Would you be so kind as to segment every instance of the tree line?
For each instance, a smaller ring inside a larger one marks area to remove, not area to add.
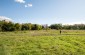
[[[85,24],[80,24],[68,25],[57,24],[54,24],[50,25],[50,28],[53,29],[62,30],[60,29],[69,30],[85,30]]]
[[[50,29],[63,30],[61,29],[68,30],[85,30],[85,24],[81,24],[67,25],[57,24],[53,24],[49,26],[47,24],[45,25],[34,24],[28,23],[24,23],[22,24],[10,22],[0,21],[0,31],[17,31],[30,30],[41,30],[45,29],[46,30]]]
[[[22,24],[10,22],[0,21],[0,31],[17,31],[30,30],[39,30],[43,29],[43,26],[38,24],[25,23]]]

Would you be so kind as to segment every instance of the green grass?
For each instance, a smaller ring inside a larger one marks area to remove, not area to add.
[[[45,31],[47,30],[42,30],[40,31],[21,31],[15,32],[17,31],[13,32],[0,32],[0,55],[85,55],[85,31],[83,30],[63,30],[61,36],[58,30],[51,30]]]

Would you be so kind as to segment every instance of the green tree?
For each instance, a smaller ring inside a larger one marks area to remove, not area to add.
[[[28,23],[28,30],[31,30],[32,28],[32,24],[30,23]]]
[[[16,31],[20,31],[21,29],[21,25],[19,23],[15,23],[15,25],[14,26]]]
[[[2,26],[4,22],[2,21],[0,21],[0,31],[2,31]]]
[[[41,30],[42,28],[42,26],[37,24],[32,24],[32,30]]]
[[[9,22],[4,22],[2,26],[2,31],[14,31],[15,30],[14,23],[11,22],[7,23]]]
[[[62,29],[62,24],[54,24],[50,25],[50,28],[53,29],[58,29],[56,30]]]

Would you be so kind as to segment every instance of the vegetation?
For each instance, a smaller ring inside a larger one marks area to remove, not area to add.
[[[19,23],[8,22],[4,21],[0,21],[0,55],[85,55],[85,24],[81,24],[67,25],[57,24],[53,24],[49,26],[47,24],[45,25],[34,24],[28,23],[19,24]],[[60,33],[59,29],[60,31],[61,29],[61,35]],[[12,32],[7,32],[9,31],[14,31]],[[57,30],[54,30],[55,28]],[[51,30],[52,28],[53,30]]]
[[[62,32],[60,35],[59,30],[47,30],[49,31],[43,30],[38,31],[34,30],[36,31],[22,31],[6,32],[0,32],[0,55],[85,55],[85,31],[83,30],[62,30]]]
[[[4,21],[0,21],[0,31],[17,31],[30,30],[43,30],[41,29],[45,30],[43,29],[47,30],[50,29],[63,30],[85,30],[85,24],[81,24],[67,25],[57,24],[53,24],[49,26],[47,24],[45,25],[34,24],[28,23],[19,24],[19,23],[8,22]]]
[[[56,30],[62,29],[62,24],[54,24],[50,25],[50,28],[53,29],[58,29]]]
[[[28,23],[19,24],[19,23],[8,22],[4,21],[0,21],[0,31],[17,31],[30,30],[41,30],[43,26],[41,25]]]

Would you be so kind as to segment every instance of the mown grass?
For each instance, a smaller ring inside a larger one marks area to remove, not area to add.
[[[13,32],[0,32],[0,55],[85,55],[85,31],[83,30],[63,30],[61,36],[58,30],[46,30],[48,31],[44,30],[40,30],[42,31],[21,31],[15,32],[17,31]]]

